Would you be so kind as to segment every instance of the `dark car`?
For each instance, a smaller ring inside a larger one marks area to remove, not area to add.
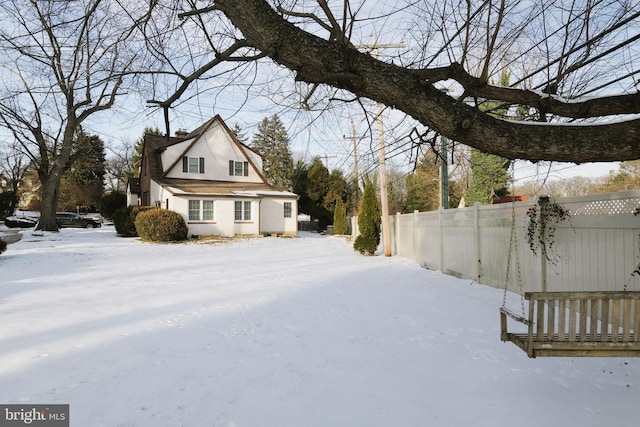
[[[12,228],[28,228],[35,227],[38,221],[38,218],[26,216],[10,216],[4,219],[4,223],[7,227]]]
[[[69,212],[56,212],[56,219],[60,228],[92,228],[101,227],[102,223],[98,220],[90,217],[85,217],[75,213]]]

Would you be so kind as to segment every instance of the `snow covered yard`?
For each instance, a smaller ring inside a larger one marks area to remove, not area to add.
[[[640,423],[640,359],[529,359],[515,345],[499,342],[499,310],[503,292],[431,271],[402,258],[362,257],[340,238],[303,234],[297,239],[264,238],[223,243],[154,244],[116,237],[113,227],[89,230],[63,229],[60,233],[34,237],[30,229],[0,257],[0,403],[70,403],[71,426],[296,426],[568,426],[631,426]]]

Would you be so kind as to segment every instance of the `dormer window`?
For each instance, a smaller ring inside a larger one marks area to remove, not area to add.
[[[248,162],[229,160],[229,176],[249,176],[249,166]]]
[[[205,168],[204,163],[205,159],[202,157],[191,157],[183,156],[183,173],[196,173],[205,174]]]

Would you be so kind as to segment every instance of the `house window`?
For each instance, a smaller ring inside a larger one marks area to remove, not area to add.
[[[191,157],[183,156],[183,172],[186,173],[201,173],[201,174],[205,173],[205,159],[202,157]]]
[[[249,176],[249,166],[248,162],[229,160],[229,176]]]
[[[214,202],[211,200],[203,200],[202,205],[203,205],[202,216],[204,221],[213,221],[214,219]]]
[[[214,200],[189,200],[189,211],[188,213],[189,221],[214,221]]]
[[[200,215],[200,200],[189,200],[188,203],[189,207],[188,218],[189,216],[189,221],[200,221],[201,216]]]
[[[287,218],[291,218],[292,216],[292,203],[290,202],[284,202],[284,217]]]
[[[235,221],[251,221],[251,201],[235,201],[234,205],[235,213]]]
[[[234,162],[234,175],[237,176],[242,176],[243,174],[243,163],[241,162]]]

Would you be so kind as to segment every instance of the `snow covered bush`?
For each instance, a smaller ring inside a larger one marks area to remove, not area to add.
[[[165,209],[153,209],[140,213],[135,220],[135,226],[138,234],[141,239],[149,241],[159,241],[163,242],[172,241],[181,241],[187,239],[188,229],[183,217],[177,212]]]

